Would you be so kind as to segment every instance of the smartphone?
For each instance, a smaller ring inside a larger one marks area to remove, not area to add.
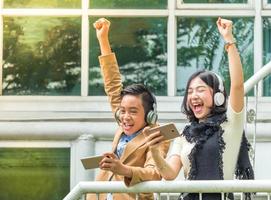
[[[149,129],[149,132],[150,134],[155,132],[159,130],[162,136],[163,135],[165,139],[166,140],[170,140],[180,136],[180,135],[174,123],[170,123],[166,124],[159,126]]]
[[[104,156],[100,155],[96,156],[94,156],[82,158],[81,161],[85,169],[91,169],[98,168],[99,166],[100,161],[102,160]]]

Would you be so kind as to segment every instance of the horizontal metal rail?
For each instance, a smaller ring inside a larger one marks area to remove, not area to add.
[[[110,181],[104,181],[82,182],[78,183],[63,200],[77,200],[87,193],[179,193],[183,192],[192,193],[217,193],[240,192],[262,192],[271,193],[271,180],[224,180],[220,181],[214,180],[208,181],[153,181],[143,182],[131,187],[126,187],[123,182]]]
[[[265,65],[258,71],[245,82],[244,85],[245,94],[249,92],[259,81],[263,79],[268,75],[271,73],[271,62],[270,62]]]

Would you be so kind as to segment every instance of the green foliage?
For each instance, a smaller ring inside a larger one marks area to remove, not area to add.
[[[264,38],[263,47],[263,64],[266,64],[271,61],[271,44],[270,40],[271,36],[271,19],[270,17],[266,17],[264,18],[263,19],[263,40]],[[271,76],[269,75],[264,79],[264,83],[263,94],[265,96],[270,96],[271,94]],[[270,0],[269,2],[271,2]]]
[[[48,1],[34,0],[3,0],[4,2],[4,7],[7,8],[80,8],[81,6],[81,0],[52,0]]]
[[[47,149],[34,149],[28,148],[8,149],[4,149],[0,149],[0,180],[1,184],[0,191],[0,199],[7,200],[48,200],[48,199],[55,200],[63,199],[69,191],[70,169],[70,148],[61,149],[57,148]]]
[[[105,0],[89,0],[90,4],[90,8],[114,8],[119,9],[123,8],[140,9],[163,9],[167,7],[167,0],[146,0],[142,1],[134,0],[109,0],[111,1]]]
[[[143,18],[120,18],[114,18],[110,19],[112,26],[110,32],[110,40],[112,44],[112,49],[116,54],[122,75],[124,87],[125,86],[135,83],[142,83],[146,85],[157,95],[167,95],[167,58],[166,49],[167,45],[166,22],[166,18],[153,18],[149,19]],[[92,95],[102,94],[103,88],[103,84],[96,56],[100,54],[95,33],[91,26],[90,33],[90,53],[92,53],[90,60],[90,88],[89,93]],[[93,19],[91,23],[95,20]]]
[[[6,17],[8,18],[4,18],[4,38],[3,89],[3,93],[6,95],[80,95],[80,81],[81,59],[81,52],[80,54],[81,42],[80,23],[76,20],[63,18],[59,20],[59,24],[49,27],[44,34],[44,38],[33,39],[30,37],[26,37],[24,24],[20,24],[20,19]],[[34,40],[34,42],[29,41]]]
[[[229,92],[229,87],[230,83],[229,76],[228,60],[226,52],[224,50],[224,43],[221,38],[216,26],[216,18],[196,18],[182,18],[178,19],[177,48],[177,65],[181,73],[184,69],[191,68],[190,73],[191,75],[196,70],[203,69],[212,70],[217,72],[224,78],[227,92]],[[233,18],[234,27],[233,32],[237,40],[237,44],[241,57],[244,72],[245,80],[252,76],[253,72],[253,18]],[[177,85],[178,89],[177,94],[183,95],[185,87],[184,83],[181,85]],[[180,74],[179,78],[182,79],[184,78],[183,74]]]

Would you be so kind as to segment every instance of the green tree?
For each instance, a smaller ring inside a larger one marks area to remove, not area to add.
[[[90,8],[118,8],[116,9],[125,8],[129,8],[133,9],[138,8],[148,9],[146,8],[153,9],[162,9],[167,7],[167,0],[146,0],[142,1],[132,0],[109,0],[111,1],[105,0],[90,0]]]
[[[116,53],[123,79],[124,86],[135,83],[142,83],[146,85],[157,95],[167,95],[167,50],[166,18],[156,18],[152,19],[140,18],[126,19],[112,18],[111,20],[110,40],[112,44],[112,50]],[[90,51],[90,88],[89,93],[92,95],[102,94],[103,88],[103,84],[97,60],[97,55],[99,55],[99,48],[96,39],[95,33],[91,27],[90,32],[91,36],[90,45],[91,50]]]
[[[81,66],[80,43],[80,25],[76,21],[65,19],[61,19],[61,25],[56,25],[47,30],[45,39],[42,41],[34,42],[34,47],[29,44],[33,43],[25,43],[22,39],[24,35],[23,26],[17,18],[8,17],[4,19],[4,47],[3,80],[3,93],[7,95],[69,95],[80,94],[80,72]]]
[[[182,18],[178,20],[178,34],[177,41],[178,51],[177,49],[178,56],[177,60],[178,66],[183,68],[190,67],[195,67],[198,69],[206,69],[215,71],[220,74],[221,74],[225,81],[226,89],[229,90],[229,82],[228,59],[223,47],[223,42],[217,30],[216,23],[217,18],[205,18],[201,19],[197,18]],[[245,79],[248,79],[253,73],[253,18],[233,18],[234,27],[233,31],[235,36],[237,39],[237,45],[240,53],[243,66]],[[184,91],[184,87],[178,89],[178,94],[183,95]]]

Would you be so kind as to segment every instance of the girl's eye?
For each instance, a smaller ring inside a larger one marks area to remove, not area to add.
[[[205,88],[201,87],[196,90],[199,92],[205,92]]]

